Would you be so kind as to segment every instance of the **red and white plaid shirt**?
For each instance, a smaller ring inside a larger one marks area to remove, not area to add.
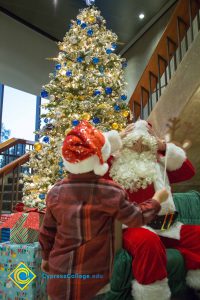
[[[94,278],[82,279],[78,278],[64,279],[49,279],[48,284],[48,294],[52,299],[61,300],[89,300],[103,287],[109,282],[111,276],[114,250],[114,233],[113,226],[115,218],[130,227],[139,227],[149,222],[153,219],[160,209],[160,204],[155,200],[151,199],[137,206],[133,203],[129,202],[125,191],[117,184],[112,181],[103,179],[92,172],[78,175],[70,174],[68,178],[62,180],[55,184],[48,194],[47,199],[47,208],[43,224],[40,231],[39,241],[41,245],[43,259],[48,260],[49,264],[50,274],[84,274],[89,275],[100,274],[102,278]]]

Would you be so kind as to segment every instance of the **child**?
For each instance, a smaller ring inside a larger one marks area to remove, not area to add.
[[[62,147],[62,154],[65,167],[70,173],[68,178],[62,180],[55,184],[48,194],[46,203],[47,208],[43,224],[40,231],[39,239],[42,249],[42,270],[54,275],[57,274],[60,278],[51,278],[48,280],[47,291],[52,300],[91,300],[109,281],[112,270],[113,248],[113,223],[115,218],[130,227],[138,227],[150,222],[160,210],[160,203],[164,201],[167,197],[167,191],[163,190],[156,193],[153,198],[136,206],[128,201],[126,193],[118,184],[101,178],[108,170],[107,160],[110,156],[112,152],[120,148],[121,144],[121,140],[117,132],[113,131],[103,134],[86,121],[82,121],[79,125],[74,128],[67,134]]]

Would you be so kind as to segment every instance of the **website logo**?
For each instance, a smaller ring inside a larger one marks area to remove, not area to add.
[[[36,277],[36,275],[24,264],[26,263],[20,262],[17,266],[8,276],[14,283],[19,289],[24,290]]]

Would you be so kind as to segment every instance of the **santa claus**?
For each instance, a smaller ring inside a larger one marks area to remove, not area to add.
[[[195,173],[192,165],[187,158],[184,150],[172,143],[166,143],[155,135],[151,127],[146,121],[141,120],[132,125],[129,125],[123,135],[122,141],[124,146],[120,152],[110,159],[110,170],[108,176],[121,185],[129,193],[130,201],[140,203],[152,197],[155,191],[159,190],[165,186],[169,192],[169,198],[161,205],[162,207],[157,217],[149,224],[140,228],[127,228],[123,229],[123,239],[124,247],[133,257],[132,267],[134,280],[132,284],[132,294],[135,300],[166,300],[170,299],[170,290],[168,284],[166,265],[166,253],[165,248],[176,248],[181,252],[184,258],[187,271],[186,281],[189,286],[196,289],[200,289],[200,226],[184,225],[176,220],[178,214],[175,207],[171,191],[170,184],[190,179]]]

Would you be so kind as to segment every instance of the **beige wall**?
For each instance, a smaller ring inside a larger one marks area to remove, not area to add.
[[[0,12],[0,82],[13,87],[36,95],[40,94],[41,86],[49,81],[48,75],[52,70],[53,65],[52,62],[46,60],[47,57],[54,57],[57,53],[57,47],[56,43],[34,31],[4,14]]]
[[[166,12],[141,38],[123,55],[127,59],[128,63],[128,67],[126,69],[125,74],[126,80],[128,84],[128,100],[133,92],[146,66],[159,40],[166,26],[173,11],[175,6],[174,6]]]

